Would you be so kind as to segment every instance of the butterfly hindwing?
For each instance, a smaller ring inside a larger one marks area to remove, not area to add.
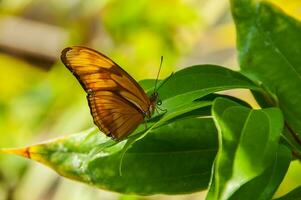
[[[120,139],[126,136],[131,132],[144,120],[143,116],[139,110],[121,97],[117,95],[112,92],[106,91],[100,91],[92,95],[88,95],[87,97],[93,118],[95,124],[103,130],[107,135],[111,135],[113,138]]]

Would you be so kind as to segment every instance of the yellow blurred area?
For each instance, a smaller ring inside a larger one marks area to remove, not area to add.
[[[159,67],[160,57],[164,55],[164,60],[161,78],[166,77],[173,71],[196,64],[215,64],[238,70],[238,65],[235,44],[235,28],[231,15],[228,0],[152,0],[128,0],[124,1],[114,0],[93,0],[89,1],[79,0],[48,0],[1,0],[0,6],[0,148],[11,147],[19,147],[42,141],[66,134],[70,134],[81,131],[93,125],[86,99],[85,94],[78,82],[59,60],[61,50],[67,46],[76,45],[84,45],[97,49],[110,57],[119,64],[137,80],[155,77]],[[99,199],[104,200],[147,200],[151,199],[168,200],[188,200],[201,199],[205,198],[205,192],[176,196],[159,195],[152,197],[142,197],[122,195],[97,189],[62,178],[50,170],[32,162],[20,158],[0,155],[0,200],[10,199],[21,200],[60,200],[64,199],[81,200]],[[299,163],[293,162],[289,172],[279,190],[277,196],[286,193],[298,184],[301,167]],[[301,19],[301,0],[270,0],[291,16]],[[250,93],[245,90],[235,90],[228,94],[243,98],[254,106],[259,107]]]
[[[288,0],[290,1],[284,0],[270,0],[273,4],[280,8],[285,12],[291,16],[297,19],[301,20],[301,1],[297,0]]]
[[[0,71],[6,73],[0,73],[0,79],[2,84],[0,84],[1,97],[1,101],[5,101],[6,100],[11,99],[15,96],[16,96],[22,91],[26,90],[26,88],[32,87],[32,85],[36,84],[44,78],[45,78],[46,72],[29,64],[24,61],[16,59],[13,57],[9,55],[5,54],[0,54]],[[25,81],[24,76],[25,75],[26,75],[26,80],[28,81]]]

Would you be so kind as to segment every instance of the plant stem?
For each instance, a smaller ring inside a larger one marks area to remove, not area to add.
[[[289,123],[285,122],[285,126],[289,132],[293,137],[297,143],[301,146],[301,139],[299,137],[288,124]]]

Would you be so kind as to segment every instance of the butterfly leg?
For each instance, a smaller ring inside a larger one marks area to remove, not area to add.
[[[156,106],[155,110],[158,115],[160,114],[159,110]]]
[[[167,112],[167,109],[163,109],[157,106],[156,108],[156,112],[159,114],[160,114],[159,111],[159,110],[165,113]]]

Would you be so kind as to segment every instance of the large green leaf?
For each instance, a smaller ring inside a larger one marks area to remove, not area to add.
[[[14,152],[40,162],[52,168],[63,176],[93,185],[105,189],[125,193],[132,193],[146,195],[161,193],[175,194],[195,192],[206,188],[209,181],[211,168],[217,149],[217,136],[214,124],[211,119],[190,118],[185,120],[181,120],[161,127],[147,135],[144,139],[137,142],[123,156],[120,150],[123,148],[124,142],[112,146],[111,140],[103,135],[99,134],[97,130],[92,130],[82,133],[55,140],[23,149],[14,150]]]
[[[300,91],[301,85],[301,23],[293,18],[288,16],[278,9],[265,2],[261,2],[249,0],[231,0],[232,12],[236,24],[237,32],[237,45],[239,52],[240,65],[242,72],[254,80],[264,88],[274,97],[273,101],[265,95],[267,101],[275,105],[279,105],[284,114],[285,119],[295,132],[301,136],[301,122],[300,118],[301,114],[301,105],[300,107],[301,95]]]
[[[197,99],[199,99],[209,94],[220,91],[238,88],[245,88],[260,91],[260,89],[251,81],[239,73],[226,68],[214,65],[198,65],[196,66],[189,67],[175,73],[159,84],[159,99],[162,100],[162,104],[161,109],[165,109],[167,112],[159,120],[157,119],[155,123],[151,123],[148,130],[150,130],[167,122],[167,121],[171,122],[179,116],[197,109],[210,105],[211,101],[204,100],[203,104],[199,102],[193,102]],[[144,126],[140,126],[136,131],[139,135],[131,138],[128,143],[128,147],[134,142],[141,138],[140,134],[145,130]],[[151,85],[152,80],[146,80],[142,82],[142,84],[148,94],[152,93],[154,89]]]
[[[188,67],[173,74],[164,81],[160,81],[158,93],[159,93],[159,99],[162,100],[162,105],[161,107],[167,110],[166,116],[174,113],[172,112],[178,112],[183,109],[180,107],[185,107],[189,108],[194,100],[199,99],[209,94],[220,91],[239,88],[245,88],[254,90],[261,91],[255,84],[244,76],[239,73],[226,68],[214,65],[198,65],[196,66]],[[154,91],[155,80],[149,79],[140,81],[140,83],[149,95]]]
[[[230,100],[223,98],[217,98],[214,102],[212,110],[213,115],[219,129],[219,149],[214,166],[214,173],[212,177],[211,184],[207,199],[245,199],[246,195],[252,197],[251,199],[259,199],[264,197],[271,196],[281,181],[288,167],[290,160],[290,151],[285,147],[279,147],[279,141],[280,135],[283,128],[283,119],[280,110],[276,108],[271,108],[259,110],[254,110],[240,105]],[[271,185],[266,188],[267,184]]]
[[[177,107],[201,97],[214,92],[238,88],[244,88],[256,90],[260,89],[252,82],[248,79],[239,73],[226,68],[214,65],[199,65],[195,66],[189,67],[179,71],[172,75],[166,83],[158,90],[160,99],[164,102],[163,107],[177,109]],[[148,90],[152,92],[152,89]]]

